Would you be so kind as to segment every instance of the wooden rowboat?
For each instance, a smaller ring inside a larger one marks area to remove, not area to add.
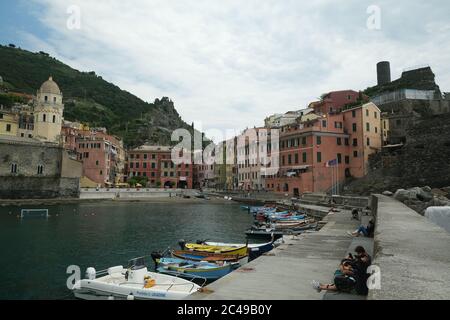
[[[241,256],[247,255],[248,248],[246,245],[238,247],[230,246],[220,246],[201,244],[187,243],[189,244],[185,244],[185,248],[190,251],[212,253],[226,255],[243,255]]]
[[[188,260],[196,261],[219,262],[239,262],[240,260],[248,257],[247,254],[243,255],[228,255],[212,253],[205,252],[201,252],[185,250],[172,250],[171,253],[172,257],[175,257]]]

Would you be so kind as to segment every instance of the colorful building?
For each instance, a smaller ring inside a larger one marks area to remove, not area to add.
[[[241,190],[251,191],[254,190],[265,190],[265,177],[262,173],[262,168],[266,166],[265,159],[267,159],[263,155],[267,147],[268,135],[268,129],[263,127],[259,128],[247,129],[237,138],[237,148],[236,152],[237,156],[237,165],[238,187]]]
[[[122,141],[117,137],[108,134],[105,128],[99,128],[89,129],[85,126],[75,123],[65,123],[61,133],[65,148],[71,151],[76,155],[77,159],[83,163],[83,177],[87,178],[82,181],[90,180],[89,185],[95,184],[98,186],[112,186],[122,183],[124,179],[125,165],[125,152]]]
[[[127,163],[127,178],[128,180],[133,177],[142,177],[147,179],[147,187],[192,189],[193,185],[193,166],[190,161],[189,163],[175,164],[172,160],[172,148],[165,146],[151,146],[145,145],[128,152]]]
[[[312,102],[309,106],[309,108],[313,109],[315,114],[324,114],[340,112],[344,110],[348,106],[360,104],[364,102],[369,102],[369,97],[359,92],[352,90],[344,90],[340,91],[334,91],[323,95],[321,100],[316,102]]]
[[[11,112],[7,110],[0,110],[0,135],[9,136],[14,136],[14,137],[18,135],[18,125],[19,115]]]
[[[372,102],[364,105],[336,112],[335,108],[329,113],[324,113],[318,118],[283,127],[280,132],[280,153],[279,170],[277,174],[265,177],[266,189],[271,191],[295,195],[307,192],[337,192],[347,178],[353,177],[357,178],[366,175],[368,171],[368,159],[371,154],[381,149],[381,112]],[[327,109],[318,109],[323,111]]]

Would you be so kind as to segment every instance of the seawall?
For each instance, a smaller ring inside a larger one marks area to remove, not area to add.
[[[381,282],[381,289],[370,290],[369,299],[378,300],[446,299],[450,299],[450,234],[435,224],[406,206],[392,198],[381,195],[374,195],[372,201],[373,208],[376,215],[375,252],[373,263],[380,268]]]

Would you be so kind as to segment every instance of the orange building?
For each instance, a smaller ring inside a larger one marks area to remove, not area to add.
[[[324,113],[318,118],[286,126],[281,128],[279,148],[280,156],[278,174],[265,177],[266,189],[271,191],[290,194],[295,196],[305,192],[329,192],[334,189],[337,193],[338,186],[342,186],[346,178],[353,177],[362,177],[367,174],[369,155],[381,149],[381,112],[372,102],[349,109]]]

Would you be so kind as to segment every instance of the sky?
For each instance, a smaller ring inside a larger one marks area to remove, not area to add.
[[[269,115],[303,108],[326,92],[347,89],[361,90],[376,84],[376,62],[390,60],[393,79],[399,78],[404,69],[426,65],[431,65],[442,91],[450,91],[450,18],[450,2],[446,0],[417,1],[413,0],[380,1],[352,0],[319,0],[311,1],[289,0],[97,0],[0,0],[0,44],[13,43],[26,50],[47,52],[72,67],[82,71],[94,71],[105,79],[149,102],[164,96],[170,97],[184,120],[203,130],[241,130],[247,127],[260,126]]]

